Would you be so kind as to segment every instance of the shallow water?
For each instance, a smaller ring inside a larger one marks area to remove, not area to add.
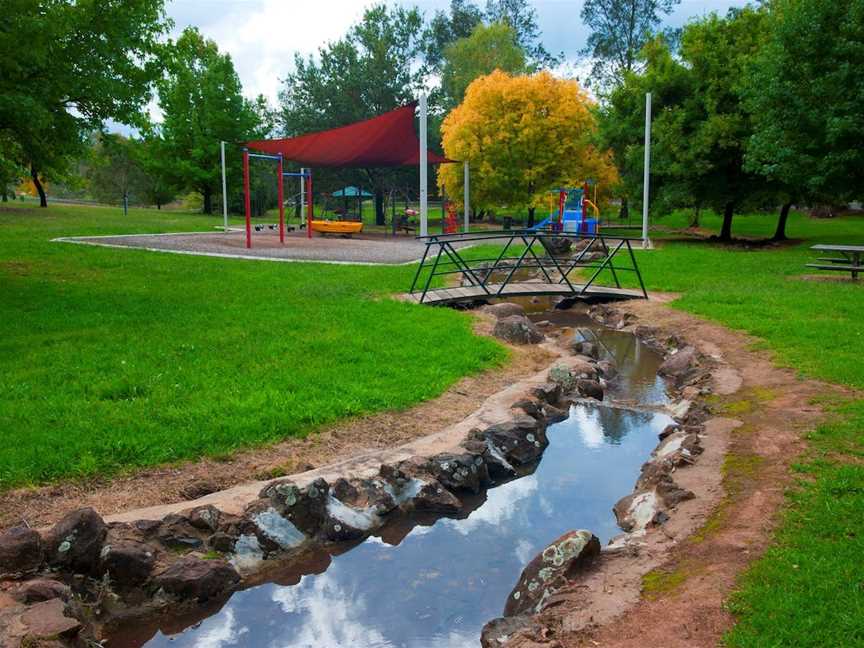
[[[395,521],[355,547],[332,557],[321,551],[313,558],[273,577],[283,584],[269,583],[238,592],[216,614],[184,630],[176,619],[161,630],[142,624],[110,646],[222,648],[232,646],[279,648],[446,648],[477,646],[483,624],[502,614],[504,603],[524,567],[542,548],[569,529],[590,528],[604,543],[619,532],[611,509],[616,500],[631,491],[639,469],[657,443],[657,433],[672,421],[665,414],[590,406],[572,407],[570,419],[547,428],[550,444],[536,470],[466,502],[471,510],[464,519],[404,519]],[[599,336],[609,354],[616,355],[622,379],[616,394],[658,404],[666,398],[655,374],[660,358],[628,335],[604,332]]]

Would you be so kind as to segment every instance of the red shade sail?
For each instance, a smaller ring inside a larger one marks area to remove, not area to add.
[[[367,120],[336,128],[291,138],[251,141],[246,143],[249,149],[271,154],[281,154],[286,159],[309,167],[381,167],[414,166],[419,165],[419,141],[414,129],[414,115],[416,103],[412,103]],[[454,162],[428,150],[428,163],[433,164]]]

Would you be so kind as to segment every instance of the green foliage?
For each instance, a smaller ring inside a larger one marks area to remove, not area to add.
[[[600,87],[616,85],[624,81],[626,75],[636,69],[641,49],[653,38],[663,16],[671,13],[681,0],[586,0],[581,9],[581,18],[592,32],[582,53],[595,61],[588,85]]]
[[[662,120],[671,118],[665,116],[693,94],[693,79],[687,68],[674,58],[668,46],[661,37],[646,44],[640,55],[645,69],[641,72],[625,72],[621,83],[613,88],[598,109],[598,143],[600,148],[611,150],[621,178],[619,194],[626,200],[641,201],[644,163],[644,140],[645,94],[650,91],[652,95],[652,108],[655,114],[653,130],[655,134],[662,129]],[[651,150],[654,167],[651,189],[655,205],[662,211],[662,206],[669,202],[678,207],[692,205],[694,201],[690,191],[682,188],[680,178],[674,187],[667,177],[656,172],[656,166],[664,160],[663,148],[658,145]]]
[[[365,11],[361,21],[353,26],[344,37],[319,49],[317,55],[306,58],[295,54],[295,70],[286,76],[284,88],[280,95],[281,106],[280,123],[285,134],[291,136],[343,125],[374,116],[402,105],[414,99],[423,82],[424,72],[421,65],[424,42],[422,18],[418,10],[377,5]]]
[[[782,188],[747,170],[744,165],[745,147],[753,132],[752,121],[740,98],[741,79],[764,40],[766,11],[749,7],[731,11],[724,17],[713,14],[687,25],[682,32],[680,60],[672,56],[668,46],[662,39],[654,40],[643,49],[644,72],[624,74],[624,83],[610,93],[608,105],[601,110],[601,141],[613,149],[617,163],[623,168],[626,193],[633,195],[641,184],[643,146],[641,134],[644,125],[644,93],[652,91],[652,191],[661,210],[674,206],[710,207],[724,212],[724,224],[719,237],[730,239],[734,212],[753,205],[778,203]]]
[[[147,99],[149,86],[159,71],[160,39],[169,27],[163,8],[164,0],[86,0],[75,2],[65,0],[37,3],[30,0],[6,0],[3,6],[4,23],[0,30],[0,147],[0,157],[28,171],[41,191],[40,181],[43,174],[61,178],[75,158],[82,153],[86,134],[109,119],[132,124],[140,123],[140,111]]]
[[[515,31],[506,23],[494,23],[490,25],[479,24],[469,37],[458,40],[447,47],[445,51],[442,78],[442,88],[452,107],[461,103],[468,85],[477,78],[490,73],[497,69],[512,74],[520,74],[527,71],[525,54],[517,42]]]
[[[131,203],[138,202],[143,198],[145,179],[145,173],[139,162],[136,149],[141,143],[116,134],[101,134],[91,150],[86,172],[87,184],[91,196],[101,202],[118,204],[123,202],[125,196]]]
[[[425,56],[427,64],[434,70],[439,71],[444,62],[444,55],[446,48],[457,40],[469,37],[477,26],[483,23],[483,12],[469,0],[451,0],[448,11],[438,10],[430,22],[425,35],[426,45]]]
[[[836,2],[828,0],[777,0],[771,3],[767,42],[762,50],[747,67],[743,93],[754,123],[754,131],[747,148],[747,167],[769,178],[782,182],[796,198],[831,204],[861,198],[864,193],[864,111],[864,0]]]
[[[388,7],[382,4],[366,9],[360,22],[351,27],[344,37],[319,49],[317,56],[304,57],[295,54],[295,70],[287,75],[280,97],[280,124],[285,135],[292,136],[339,126],[370,118],[413,101],[423,86],[426,72],[423,60],[426,43],[422,16],[416,8]],[[382,207],[384,191],[387,185],[416,185],[416,169],[367,169],[316,172],[315,187],[319,190],[323,187],[337,188],[346,184],[373,187],[378,205]],[[383,210],[379,209],[376,218],[379,225],[384,222]]]
[[[555,66],[563,58],[563,54],[554,55],[547,51],[541,41],[541,34],[537,21],[537,10],[526,0],[487,0],[485,14],[486,20],[490,23],[503,23],[508,25],[515,31],[517,43],[527,55],[533,69],[548,68]]]
[[[345,417],[403,408],[439,394],[461,377],[501,362],[507,354],[498,343],[473,335],[471,316],[447,309],[429,309],[385,298],[408,287],[414,268],[255,262],[59,244],[49,240],[64,235],[210,230],[222,219],[132,208],[127,219],[116,219],[116,210],[57,206],[48,217],[36,218],[32,207],[0,210],[0,318],[5,324],[0,345],[0,489],[76,476],[106,475],[124,469],[229,453],[235,450],[313,433],[318,427]]]
[[[252,103],[243,97],[241,84],[229,55],[220,53],[216,44],[206,39],[194,28],[187,28],[178,39],[167,47],[167,73],[157,84],[160,107],[165,117],[159,129],[153,129],[149,136],[152,155],[148,156],[150,167],[158,177],[169,179],[175,185],[197,191],[202,195],[204,213],[212,213],[212,198],[221,184],[220,141],[238,143],[265,136],[270,129],[269,117],[263,97]],[[239,177],[240,156],[235,154],[230,159],[233,177]]]

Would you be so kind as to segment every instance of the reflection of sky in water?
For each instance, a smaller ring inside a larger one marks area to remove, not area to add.
[[[169,638],[159,633],[147,646],[218,648],[234,646],[273,648],[458,648],[478,645],[481,626],[501,614],[506,598],[525,564],[543,547],[569,529],[588,528],[605,542],[618,532],[610,509],[618,498],[631,491],[639,469],[657,442],[657,433],[670,421],[665,415],[586,407],[573,409],[571,418],[548,429],[551,443],[535,473],[490,490],[484,503],[463,520],[442,519],[431,526],[415,526],[397,547],[374,537],[336,558],[322,575],[307,575],[295,586],[268,584],[235,594],[221,611],[198,626]]]

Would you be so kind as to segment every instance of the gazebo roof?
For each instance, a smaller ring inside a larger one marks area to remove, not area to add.
[[[374,194],[353,186],[348,186],[333,192],[332,191],[331,196],[336,197],[346,197],[359,198],[374,197]]]
[[[414,129],[415,101],[407,105],[372,118],[344,126],[291,138],[252,141],[245,143],[248,148],[270,154],[282,154],[283,158],[310,167],[391,167],[419,165],[419,141]],[[433,164],[448,163],[453,161],[428,150],[428,163]]]

